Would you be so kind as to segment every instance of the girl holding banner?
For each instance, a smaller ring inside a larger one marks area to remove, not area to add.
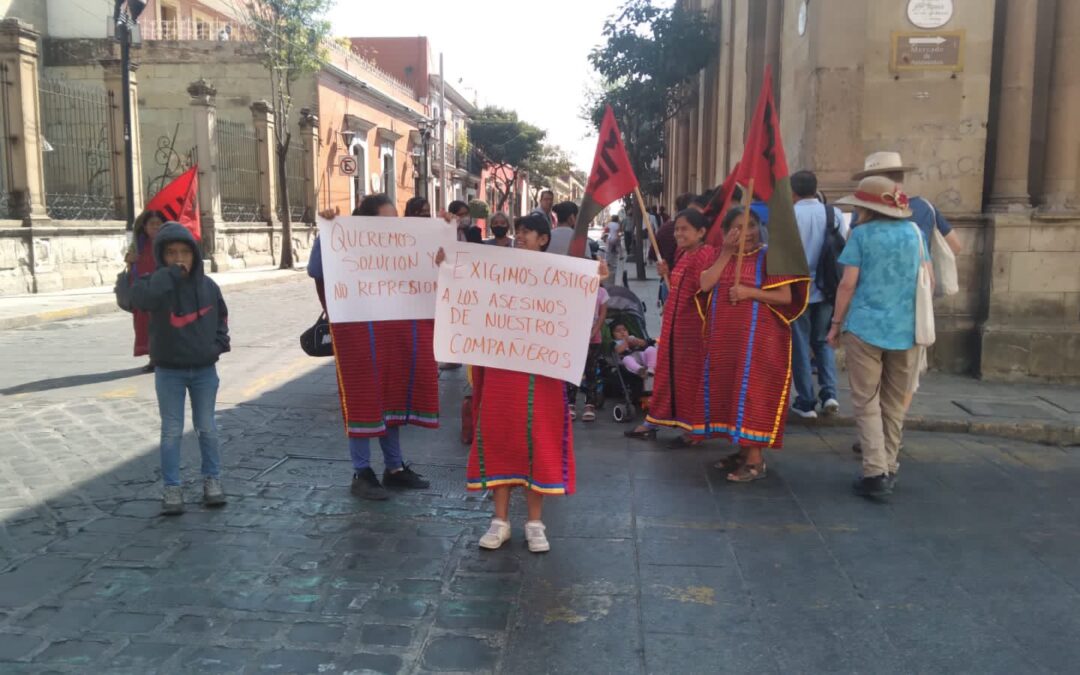
[[[351,487],[352,494],[363,499],[384,500],[389,498],[385,488],[426,489],[431,485],[412,470],[402,457],[398,428],[408,424],[437,429],[439,421],[438,373],[433,354],[433,320],[361,322],[330,323],[341,405],[354,472]],[[396,210],[391,199],[385,193],[366,196],[354,213],[360,216],[397,216]],[[379,437],[385,466],[381,484],[370,464],[370,444],[373,437]],[[312,250],[308,271],[318,282],[322,280],[321,243],[318,238]],[[331,220],[337,213],[331,211],[322,216]]]
[[[707,344],[703,366],[704,421],[693,430],[702,437],[727,436],[740,450],[716,463],[716,468],[726,471],[728,481],[749,482],[766,477],[763,449],[781,447],[786,422],[791,375],[791,325],[806,308],[810,280],[804,276],[770,275],[766,273],[767,247],[762,242],[760,220],[755,212],[736,205],[725,216],[722,225],[725,236],[721,253],[714,263],[700,275],[700,288],[709,295],[702,303],[706,326]],[[742,227],[746,230],[743,256],[739,244]]]
[[[525,487],[528,513],[525,535],[529,550],[537,554],[551,550],[541,518],[544,496],[571,494],[575,489],[575,467],[572,429],[565,383],[550,377],[489,367],[473,367],[473,406],[474,434],[467,466],[467,488],[474,491],[489,489],[493,490],[494,516],[489,529],[478,542],[481,548],[492,550],[500,548],[510,538],[509,507],[512,487]],[[516,247],[538,252],[546,250],[550,241],[551,223],[542,215],[533,214],[521,219],[515,234]],[[601,265],[600,274],[606,276],[606,265]]]

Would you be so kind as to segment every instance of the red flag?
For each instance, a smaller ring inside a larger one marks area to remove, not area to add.
[[[146,205],[146,210],[154,210],[162,212],[168,220],[178,222],[188,229],[197,241],[201,241],[201,228],[197,197],[197,164],[175,179],[159,191]]]
[[[584,254],[589,224],[605,207],[633,191],[638,183],[627,154],[612,109],[609,104],[602,120],[594,162],[580,209],[574,235],[570,248],[570,255],[579,257]]]
[[[769,208],[768,233],[769,242],[768,273],[778,275],[808,276],[808,267],[795,219],[788,171],[773,94],[771,67],[766,66],[762,87],[740,161],[721,189],[727,191],[719,203],[724,205],[718,216],[718,221],[728,207],[735,183],[746,187],[753,180],[755,193],[750,197],[765,202]],[[721,245],[724,235],[717,226],[709,231],[708,242],[714,245]]]

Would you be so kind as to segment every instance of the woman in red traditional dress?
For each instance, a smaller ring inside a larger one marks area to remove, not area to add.
[[[701,379],[704,356],[704,321],[699,300],[701,274],[716,258],[716,249],[704,243],[708,227],[707,219],[699,212],[687,209],[679,213],[675,218],[676,264],[670,276],[670,295],[665,303],[661,334],[659,339],[653,391],[645,423],[624,434],[630,438],[655,439],[658,426],[681,429],[683,433],[672,443],[672,447],[687,447],[701,442],[693,434],[702,423],[704,416]],[[656,264],[661,275],[667,275],[666,264],[662,260]]]
[[[759,217],[751,210],[746,227],[745,253],[739,266],[739,226],[733,224],[742,221],[744,210],[741,206],[729,210],[722,223],[725,234],[724,245],[716,262],[701,274],[701,289],[708,294],[704,309],[709,337],[704,362],[704,422],[695,432],[703,436],[727,436],[740,450],[715,465],[728,473],[727,480],[735,482],[748,482],[764,478],[767,472],[762,450],[782,447],[791,379],[791,325],[805,309],[808,297],[808,277],[767,275],[767,248],[762,241]]]
[[[467,489],[472,490],[492,489],[494,499],[494,517],[488,530],[479,541],[480,548],[494,550],[510,539],[509,506],[512,487],[525,487],[528,514],[525,535],[529,550],[537,554],[550,550],[542,518],[543,496],[573,494],[575,487],[575,465],[573,449],[573,436],[565,383],[549,377],[488,367],[474,367],[472,371],[475,430],[467,467]],[[545,251],[550,240],[551,222],[541,215],[533,214],[521,219],[515,233],[516,248],[539,252]],[[606,265],[600,265],[601,279],[607,275]]]
[[[153,249],[153,240],[167,219],[163,213],[151,210],[143,212],[134,224],[133,240],[124,260],[129,268],[129,281],[132,285],[139,279],[150,275],[157,269]],[[132,311],[135,335],[134,356],[149,355],[149,329],[150,313],[136,309]],[[155,364],[151,360],[143,369],[147,372],[153,372]]]
[[[330,327],[335,356],[339,393],[354,472],[351,487],[352,494],[364,499],[383,500],[389,498],[385,488],[408,489],[426,489],[431,485],[412,470],[403,458],[398,429],[405,424],[437,429],[439,422],[438,373],[433,354],[433,320],[393,320],[384,321],[331,323]],[[353,214],[361,216],[397,216],[393,201],[385,194],[374,194],[364,198]],[[379,438],[385,466],[381,484],[370,464],[370,442],[375,437]],[[309,261],[308,273],[320,284],[322,279],[321,242],[317,239]],[[335,212],[323,215],[333,217]]]

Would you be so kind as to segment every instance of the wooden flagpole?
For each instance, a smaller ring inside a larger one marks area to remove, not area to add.
[[[639,187],[635,187],[634,193],[651,243],[652,248],[656,256],[658,261],[663,260],[659,249],[658,244],[647,209],[644,199]],[[666,274],[663,279],[670,287],[670,280]]]
[[[744,194],[742,203],[744,210],[740,217],[740,231],[738,255],[735,268],[734,285],[740,285],[741,281],[743,258],[745,253],[746,235],[750,217],[750,206],[753,198],[754,180],[751,176],[748,182],[747,188]]]

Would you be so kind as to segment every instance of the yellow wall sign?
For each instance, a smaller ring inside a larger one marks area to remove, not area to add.
[[[925,32],[893,32],[890,68],[894,72],[923,70],[930,71],[949,71],[958,72],[963,70],[963,53],[965,37],[965,31],[930,31]]]

